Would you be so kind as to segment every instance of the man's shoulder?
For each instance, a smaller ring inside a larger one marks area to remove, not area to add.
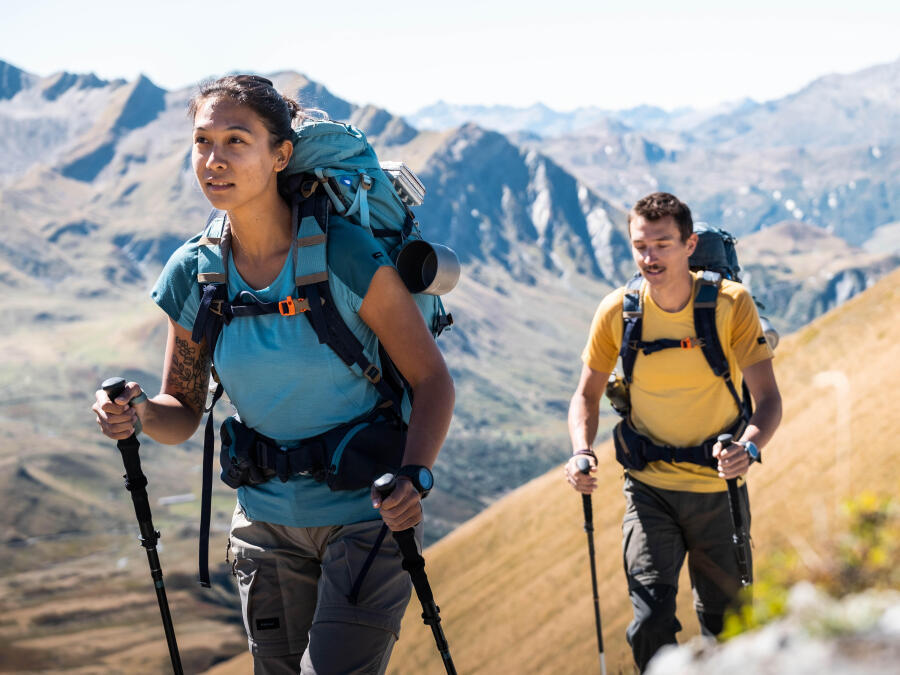
[[[613,290],[603,297],[598,307],[598,311],[607,312],[615,312],[621,315],[623,307],[624,298],[626,287],[622,286]]]
[[[723,279],[719,289],[719,297],[720,301],[725,301],[729,307],[748,303],[752,304],[752,297],[747,287],[741,283],[733,280]]]

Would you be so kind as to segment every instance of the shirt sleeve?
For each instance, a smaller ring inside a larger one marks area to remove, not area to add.
[[[618,289],[604,298],[596,311],[591,326],[588,340],[582,354],[582,361],[594,371],[605,373],[612,372],[617,362],[622,332],[622,311],[623,289]]]
[[[761,361],[773,358],[774,354],[765,339],[756,306],[748,290],[742,289],[736,296],[732,312],[731,348],[737,360],[738,367],[742,370]]]
[[[199,233],[176,250],[168,260],[151,292],[151,297],[167,314],[174,321],[187,330],[192,330],[200,302],[200,290],[197,281],[197,243],[201,235]]]
[[[379,268],[393,265],[390,258],[380,244],[370,232],[339,217],[332,216],[329,223],[328,236],[328,267],[341,283],[332,285],[333,292],[341,293],[353,312],[358,312],[372,279]]]

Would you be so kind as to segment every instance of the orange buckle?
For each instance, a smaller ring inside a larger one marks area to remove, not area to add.
[[[282,316],[294,316],[297,312],[297,307],[294,300],[291,296],[287,296],[284,300],[278,302],[278,307],[279,311]]]
[[[219,316],[223,316],[223,300],[212,300],[209,306],[209,311]]]
[[[699,342],[695,339],[689,337],[681,340],[680,345],[682,349],[689,349],[700,346]]]

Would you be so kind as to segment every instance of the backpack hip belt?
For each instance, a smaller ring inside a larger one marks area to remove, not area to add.
[[[379,407],[360,417],[337,426],[319,435],[301,440],[296,446],[287,447],[245,425],[235,417],[230,417],[222,424],[220,460],[223,482],[233,488],[259,485],[275,478],[285,482],[296,476],[304,475],[325,483],[333,490],[355,490],[370,486],[373,479],[386,471],[397,471],[402,459],[406,426],[389,405]]]
[[[717,468],[717,460],[711,454],[719,434],[709,437],[700,445],[689,447],[676,447],[658,444],[635,430],[630,419],[624,419],[615,426],[613,434],[617,461],[627,469],[640,471],[644,469],[648,462],[660,461],[673,462],[688,462],[712,468]],[[738,437],[742,434],[747,424],[743,417],[739,417],[734,424],[722,432]]]

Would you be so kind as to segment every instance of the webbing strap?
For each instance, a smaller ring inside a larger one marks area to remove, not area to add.
[[[320,342],[328,345],[342,360],[349,367],[354,368],[358,374],[366,377],[383,399],[390,402],[397,412],[402,418],[402,406],[401,399],[382,375],[380,369],[370,360],[356,336],[346,325],[339,313],[333,299],[327,282],[303,287],[299,291],[306,295],[310,303],[310,311],[305,313],[319,337]],[[322,326],[317,326],[317,321],[321,321]]]
[[[358,212],[360,215],[359,219],[362,226],[371,232],[367,194],[373,183],[371,178],[363,170],[358,170],[359,181],[358,186],[352,203],[342,215],[348,217]]]
[[[304,279],[313,276],[323,276],[327,280],[327,224],[323,227],[313,214],[301,216],[296,242],[297,252],[297,260],[295,270],[295,285],[300,286],[304,285]]]
[[[197,244],[198,268],[198,282],[203,283],[224,283],[227,278],[221,247],[222,238],[225,228],[226,214],[221,211],[213,210],[209,217],[203,234]]]
[[[719,339],[716,324],[715,312],[719,286],[721,278],[717,275],[716,281],[710,281],[705,273],[698,283],[698,288],[694,301],[694,324],[698,337],[703,343],[703,353],[715,375],[719,377],[726,377],[730,369]]]
[[[323,168],[315,168],[314,172],[323,188],[330,199],[337,213],[341,215],[345,215],[346,208],[339,196],[333,190],[328,179],[333,173]]]
[[[641,295],[641,290],[643,279],[638,273],[626,285],[623,300],[623,337],[620,349],[620,356],[622,360],[624,378],[627,383],[631,384],[637,355],[636,343],[640,341],[642,332],[642,317],[643,309]]]
[[[224,390],[220,382],[216,388],[210,405],[206,412],[208,413],[204,436],[204,449],[202,471],[201,515],[199,543],[199,580],[202,587],[210,587],[210,578],[208,564],[209,533],[210,528],[214,439],[214,422],[213,409]]]
[[[380,548],[389,529],[386,524],[382,524],[382,526],[376,540],[365,561],[363,566],[358,574],[356,579],[347,598],[351,604],[356,605],[363,582]]]
[[[229,323],[232,318],[227,313],[227,305],[226,301],[227,287],[223,284],[207,284],[202,287],[201,300],[192,330],[191,340],[198,345],[205,337],[210,358],[214,358],[217,341],[223,325]]]
[[[630,419],[620,421],[617,427],[616,431],[633,455],[647,462],[660,461],[671,462],[687,462],[716,469],[719,461],[712,456],[713,447],[717,441],[718,434],[707,439],[702,443],[696,446],[686,447],[676,447],[656,444],[650,438],[638,433],[634,428]],[[731,426],[722,432],[731,434],[737,438],[742,434],[746,427],[746,421],[740,416]]]

